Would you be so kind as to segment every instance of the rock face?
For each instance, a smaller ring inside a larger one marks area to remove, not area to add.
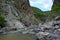
[[[60,25],[60,12],[56,17],[54,23],[54,27],[56,25]],[[55,8],[55,6],[60,4],[60,0],[54,0],[53,8],[54,6]],[[55,15],[55,12],[54,11],[51,12],[53,13],[54,12]]]
[[[55,5],[60,3],[60,0],[54,0],[54,3]]]
[[[15,1],[15,5],[17,9],[18,9],[22,12],[28,13],[32,13],[32,11],[30,7],[29,0],[13,0]]]
[[[30,6],[29,1],[30,0],[0,0],[0,6],[4,11],[3,15],[6,19],[8,21],[8,25],[12,27],[20,27],[18,28],[22,27],[22,28],[26,26],[28,27],[32,25],[36,25],[37,23],[34,17],[33,12]],[[23,25],[24,25],[24,26],[23,27]]]
[[[54,2],[53,6],[57,6],[55,5],[60,4],[60,0],[54,0]]]
[[[20,21],[26,25],[27,26],[36,24],[34,25],[38,24],[37,23],[34,17],[33,12],[30,6],[29,1],[30,0],[14,0],[15,3],[14,4],[17,9],[22,13],[19,14],[20,18]]]
[[[56,25],[60,25],[60,14],[58,14],[55,19],[54,23],[54,27]],[[54,3],[52,8],[55,7],[55,6],[60,4],[60,0],[54,0]],[[52,13],[54,12],[55,13],[53,10]]]

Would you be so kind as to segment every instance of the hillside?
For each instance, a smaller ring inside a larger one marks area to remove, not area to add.
[[[32,7],[32,9],[34,13],[33,13],[36,18],[42,22],[51,21],[56,19],[54,18],[60,15],[60,4],[56,4],[56,6],[53,5],[52,10],[50,11],[42,11],[38,8],[36,7]]]

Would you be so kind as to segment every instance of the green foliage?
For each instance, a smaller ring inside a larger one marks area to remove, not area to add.
[[[4,17],[2,16],[0,16],[0,27],[2,28],[6,26],[6,21]]]
[[[60,4],[56,4],[52,9],[51,12],[52,10],[53,14],[52,17],[54,18],[59,15],[60,15]]]
[[[34,11],[34,15],[37,17],[44,16],[44,15],[41,10],[35,7],[32,7],[33,11]]]
[[[36,18],[41,21],[46,19],[46,16],[47,18],[50,14],[51,16],[51,12],[49,11],[44,12],[39,9],[35,7],[32,7],[32,9]]]
[[[58,15],[60,15],[60,4],[58,4],[54,6],[51,11],[46,11],[44,12],[39,9],[40,8],[32,7],[32,11],[33,10],[35,16],[37,19],[43,21],[41,20],[45,21],[46,19],[53,20],[54,20],[54,18]]]
[[[60,13],[60,4],[58,4],[52,8],[52,11],[57,12],[55,13]]]
[[[4,12],[2,8],[0,7],[0,27],[2,28],[6,26],[6,21],[4,17],[2,16],[1,15],[3,15],[3,11]]]

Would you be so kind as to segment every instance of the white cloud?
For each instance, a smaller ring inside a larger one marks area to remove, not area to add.
[[[44,7],[42,8],[43,11],[43,8],[48,10],[51,10],[52,4],[53,4],[52,0],[34,0],[32,1],[32,0],[30,0],[30,4],[31,6],[36,6],[37,4],[38,8],[40,8],[41,9],[41,7],[40,6]],[[43,5],[43,6],[42,5]]]
[[[40,3],[39,4],[41,3],[39,1],[35,1],[37,2],[30,1],[30,4],[33,5]]]

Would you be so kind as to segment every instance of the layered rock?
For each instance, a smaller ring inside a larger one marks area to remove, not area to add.
[[[33,12],[30,6],[29,1],[30,0],[0,0],[0,5],[4,11],[4,13],[3,14],[6,19],[7,20],[9,25],[11,26],[17,26],[15,27],[19,26],[18,27],[22,25],[23,24],[19,25],[20,24],[19,21],[24,24],[24,25],[28,27],[29,26],[34,25],[38,24],[37,23],[33,14]],[[18,22],[18,23],[17,24],[17,22]],[[15,24],[16,24],[17,25],[15,25]]]
[[[16,8],[20,10],[22,12],[29,13],[33,12],[32,11],[30,7],[29,2],[28,0],[13,0],[15,1],[14,5],[15,3]]]
[[[37,23],[34,17],[33,12],[30,6],[29,1],[30,0],[14,0],[15,4],[14,2],[16,8],[22,13],[19,14],[20,18],[20,21],[26,25],[27,26],[36,24],[34,25],[38,24]]]

